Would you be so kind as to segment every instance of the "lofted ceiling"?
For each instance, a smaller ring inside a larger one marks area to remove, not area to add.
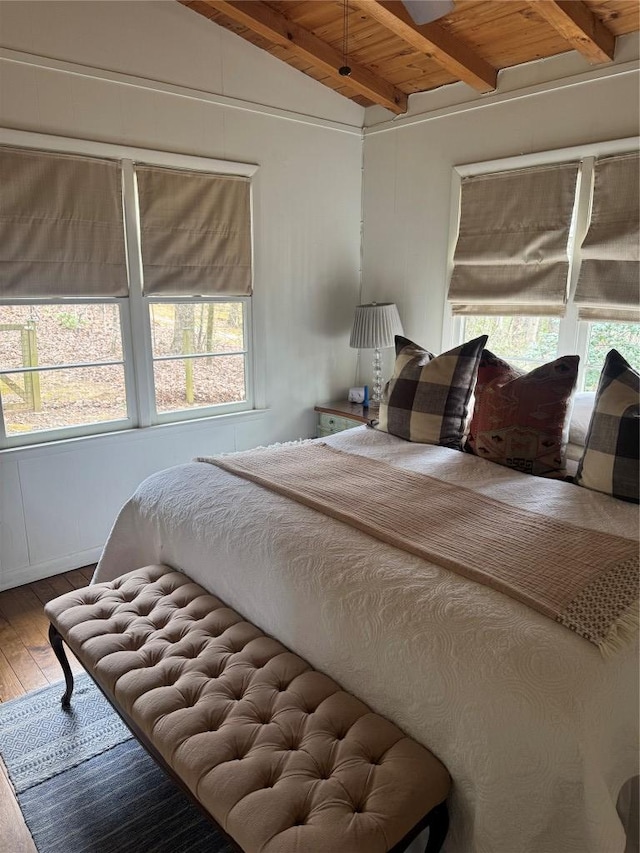
[[[614,57],[616,36],[640,30],[640,3],[636,0],[458,0],[454,3],[435,0],[447,14],[427,24],[417,25],[400,0],[185,0],[177,0],[195,12],[238,35],[309,76],[363,106],[378,104],[398,114],[406,112],[408,95],[462,80],[479,93],[495,90],[498,70],[573,50],[593,64],[607,63]],[[338,71],[345,64],[351,69],[348,77]],[[344,54],[345,28],[348,35],[346,63]]]

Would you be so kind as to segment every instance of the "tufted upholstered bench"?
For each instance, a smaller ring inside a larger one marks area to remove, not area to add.
[[[66,593],[46,605],[51,642],[65,673],[66,690],[61,703],[69,709],[73,680],[62,642],[66,642],[140,741],[201,807],[238,849],[251,853],[398,853],[429,825],[428,853],[439,851],[449,826],[445,802],[451,782],[446,769],[431,753],[275,640],[262,632],[181,573],[164,566],[149,566],[104,583]]]

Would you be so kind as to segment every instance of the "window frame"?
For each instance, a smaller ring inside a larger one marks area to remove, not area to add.
[[[249,401],[253,400],[253,375],[251,353],[247,331],[251,326],[251,297],[178,297],[148,296],[143,297],[146,307],[146,319],[149,325],[149,335],[151,341],[151,304],[188,304],[192,305],[218,303],[227,304],[235,301],[243,306],[244,349],[240,351],[217,353],[211,356],[205,354],[195,353],[191,356],[177,355],[169,357],[154,358],[152,344],[149,351],[151,363],[152,415],[154,423],[169,423],[193,419],[195,413],[202,413],[202,417],[246,411]],[[153,367],[156,361],[174,360],[178,361],[187,358],[197,359],[218,356],[244,354],[244,370],[246,399],[242,401],[174,410],[170,412],[158,412],[155,390],[155,377]]]
[[[0,144],[82,156],[113,159],[119,161],[122,171],[122,192],[129,295],[125,297],[95,298],[84,297],[20,298],[0,300],[0,305],[37,305],[102,304],[115,303],[119,304],[127,412],[128,418],[12,435],[6,435],[4,416],[0,397],[0,450],[17,448],[142,428],[255,411],[257,398],[264,398],[264,389],[256,387],[256,330],[253,297],[157,297],[144,295],[139,217],[135,171],[135,163],[225,175],[252,178],[258,170],[257,165],[115,144],[28,132],[0,129]],[[156,411],[149,302],[178,302],[241,301],[243,308],[246,401],[199,407],[160,413]],[[252,245],[254,239],[253,206],[253,180],[250,189]]]
[[[572,354],[581,356],[576,390],[582,390],[585,381],[587,352],[589,339],[590,321],[578,320],[578,309],[574,299],[581,263],[580,246],[588,228],[591,210],[594,165],[596,158],[637,150],[640,145],[640,135],[579,146],[521,155],[484,162],[478,162],[454,166],[452,172],[449,238],[447,260],[447,288],[453,273],[455,248],[459,229],[461,184],[462,178],[483,174],[559,163],[571,160],[580,160],[580,168],[568,248],[569,260],[569,281],[566,311],[560,319],[557,352],[556,357]],[[445,294],[442,330],[442,349],[447,350],[463,342],[465,316],[454,316]]]
[[[130,319],[126,297],[90,298],[70,297],[68,298],[7,299],[0,301],[0,307],[16,305],[25,306],[31,305],[42,306],[96,305],[115,304],[119,307],[120,330],[122,347],[122,361],[125,384],[125,401],[127,408],[128,417],[119,419],[49,429],[17,434],[7,434],[5,424],[2,396],[0,394],[0,449],[19,447],[84,436],[92,436],[104,433],[135,428],[137,426],[134,398],[134,384],[128,381],[127,371],[131,369],[129,354],[131,347]],[[81,368],[91,363],[81,363],[73,364],[62,363],[42,369],[48,371]],[[17,369],[10,372],[24,372]]]

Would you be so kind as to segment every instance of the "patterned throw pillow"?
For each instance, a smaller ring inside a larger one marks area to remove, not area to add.
[[[567,437],[567,417],[572,394],[577,380],[579,356],[564,356],[526,373],[510,365],[485,349],[479,365],[475,405],[466,448],[481,457],[526,473],[537,475],[547,475],[563,471]]]
[[[440,355],[436,356],[404,337],[396,336],[396,357],[394,373],[385,389],[380,406],[377,428],[410,441],[441,445],[461,450],[468,413],[468,404],[475,383],[480,356],[488,336],[479,337]]]
[[[615,349],[608,353],[600,378],[595,400],[595,406],[587,434],[585,450],[579,465],[575,480],[578,485],[639,504],[639,483],[640,475],[639,456],[640,434],[640,376]]]

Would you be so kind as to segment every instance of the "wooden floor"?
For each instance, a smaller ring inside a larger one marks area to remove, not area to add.
[[[87,585],[92,576],[95,566],[90,566],[9,590],[0,592],[0,702],[5,702],[36,689],[61,680],[62,672],[48,641],[48,621],[43,612],[43,605],[56,596]],[[4,767],[0,760],[0,850],[12,853],[38,853],[27,828]],[[79,672],[81,667],[71,652],[67,650],[72,669]]]
[[[92,576],[95,566],[90,566],[12,589],[0,592],[0,702],[4,702],[62,679],[62,670],[48,642],[48,621],[43,611],[44,604],[61,594],[87,585]],[[79,671],[81,667],[69,651],[69,657],[73,671]]]

